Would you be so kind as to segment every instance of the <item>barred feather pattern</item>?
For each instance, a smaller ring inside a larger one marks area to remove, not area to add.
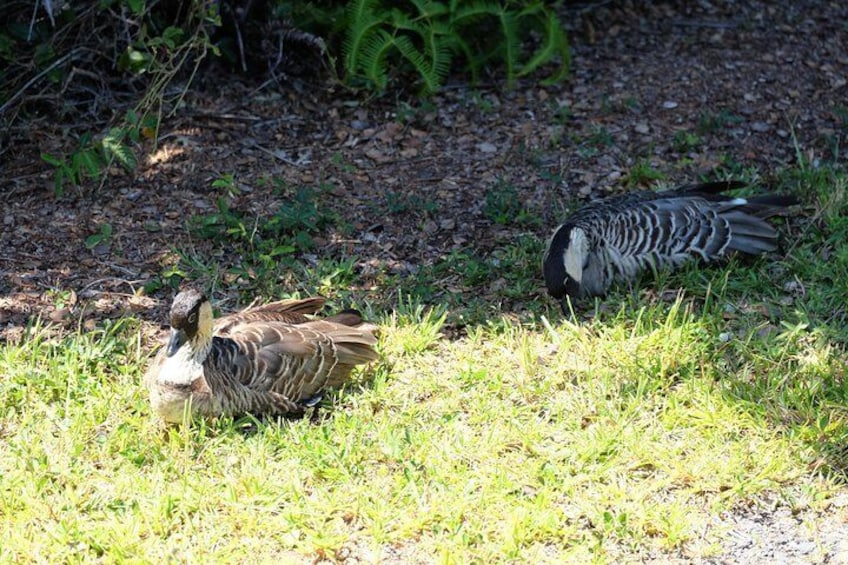
[[[643,270],[676,267],[691,259],[699,259],[707,262],[720,259],[733,250],[751,254],[773,251],[778,247],[778,233],[765,219],[780,212],[796,202],[791,196],[764,196],[745,199],[722,195],[721,191],[739,188],[745,184],[731,181],[688,186],[665,192],[637,192],[592,203],[579,210],[554,232],[544,257],[543,269],[549,293],[556,298],[604,295],[615,280],[632,280]]]
[[[161,351],[150,367],[146,378],[154,410],[168,422],[181,422],[186,414],[207,417],[251,413],[255,415],[296,415],[302,413],[306,404],[327,388],[338,386],[347,380],[353,367],[377,359],[373,326],[364,323],[358,312],[349,310],[325,319],[309,318],[325,303],[320,297],[296,301],[285,301],[254,308],[217,319],[204,333],[202,326],[171,358]],[[205,301],[211,319],[211,308]]]

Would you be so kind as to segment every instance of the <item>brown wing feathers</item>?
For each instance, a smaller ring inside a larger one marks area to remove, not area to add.
[[[230,331],[239,324],[264,321],[274,321],[295,324],[306,322],[310,320],[308,316],[316,313],[325,305],[325,299],[321,297],[313,297],[304,299],[291,299],[274,302],[259,306],[250,307],[242,311],[224,316],[215,321],[215,334],[222,335]]]
[[[290,382],[304,380],[317,383],[318,388],[333,375],[335,381],[347,375],[353,366],[374,360],[378,356],[372,348],[377,339],[368,331],[342,324],[331,319],[312,320],[297,324],[290,324],[273,321],[264,321],[241,324],[230,333],[229,338],[251,353],[258,361],[245,377],[248,382],[242,381],[247,387],[258,381],[266,383],[270,380]],[[334,319],[354,324],[361,323],[361,316],[353,310]],[[310,396],[318,391],[308,387]]]

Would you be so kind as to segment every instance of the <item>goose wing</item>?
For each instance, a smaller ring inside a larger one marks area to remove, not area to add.
[[[568,221],[574,223],[594,219],[599,219],[652,201],[696,197],[706,200],[728,200],[733,199],[721,193],[745,187],[748,183],[737,181],[718,181],[716,182],[687,184],[666,190],[656,191],[634,191],[608,197],[591,202],[578,210]]]
[[[699,196],[681,196],[643,201],[616,212],[608,218],[599,234],[599,246],[616,271],[625,278],[632,278],[641,269],[648,267],[659,268],[678,265],[690,258],[699,258],[709,262],[718,258],[731,249],[749,253],[772,251],[777,248],[777,231],[762,218],[744,211],[747,201],[743,199],[708,200]]]
[[[300,324],[310,321],[309,315],[313,315],[324,306],[326,300],[322,297],[311,297],[304,299],[288,299],[257,306],[249,307],[243,311],[226,315],[215,320],[214,330],[215,335],[224,336],[230,333],[238,326],[242,324],[258,322],[280,322],[290,324]]]
[[[258,322],[241,324],[233,328],[226,338],[218,338],[208,361],[210,370],[206,375],[227,374],[242,386],[259,391],[272,391],[295,401],[307,400],[326,387],[337,386],[346,380],[353,366],[376,359],[377,355],[372,347],[377,341],[369,331],[320,320],[295,325],[276,322]]]

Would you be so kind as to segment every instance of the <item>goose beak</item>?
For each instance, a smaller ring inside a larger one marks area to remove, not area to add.
[[[187,335],[183,330],[173,329],[172,327],[166,353],[166,357],[172,357],[187,340]]]

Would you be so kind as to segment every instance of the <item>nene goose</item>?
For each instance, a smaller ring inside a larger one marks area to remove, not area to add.
[[[743,187],[746,183],[728,181],[685,186],[662,192],[641,191],[608,198],[590,203],[577,211],[555,230],[543,258],[543,273],[549,294],[562,301],[563,311],[567,308],[566,299],[605,295],[614,280],[632,281],[644,268],[658,269],[677,266],[690,259],[700,259],[708,262],[722,258],[732,250],[753,255],[777,250],[777,231],[764,220],[781,212],[785,207],[797,203],[793,197],[785,195],[764,195],[745,199],[720,194],[725,191]]]
[[[214,320],[210,301],[198,291],[191,289],[178,293],[170,309],[171,334],[168,344],[153,360],[145,377],[153,409],[166,421],[178,423],[187,415],[205,417],[250,413],[257,415],[298,415],[318,397],[323,389],[343,384],[353,367],[377,359],[377,354],[372,347],[376,342],[371,326],[365,324],[357,310],[347,310],[325,319],[308,318],[324,305],[324,299],[285,300],[251,308]]]

